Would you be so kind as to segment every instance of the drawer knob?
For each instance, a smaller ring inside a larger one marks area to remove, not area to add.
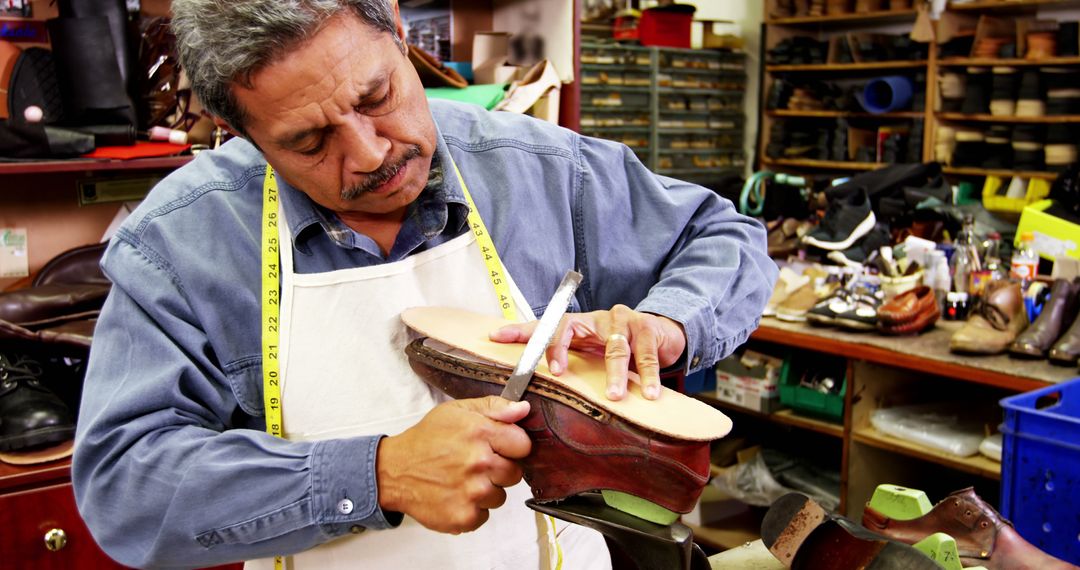
[[[67,543],[67,537],[66,533],[63,529],[55,528],[50,530],[45,534],[44,539],[45,545],[48,550],[55,552],[64,548]]]

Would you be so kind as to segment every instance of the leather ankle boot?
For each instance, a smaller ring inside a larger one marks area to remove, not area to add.
[[[982,566],[989,570],[1076,570],[1075,566],[1046,554],[1022,538],[1013,528],[1010,522],[1002,518],[996,510],[984,501],[970,487],[953,493],[941,501],[928,513],[916,519],[903,521],[891,519],[868,506],[864,510],[862,522],[867,529],[904,543],[913,544],[937,532],[942,532],[954,538],[964,567]]]
[[[1053,283],[1050,296],[1036,320],[1010,345],[1009,352],[1015,356],[1025,358],[1044,358],[1050,348],[1061,335],[1062,331],[1067,330],[1076,318],[1076,288],[1069,280],[1059,279]]]
[[[71,439],[74,434],[74,416],[61,399],[40,382],[43,370],[40,364],[26,356],[0,352],[0,451],[15,451],[48,444],[59,443]]]
[[[1048,354],[1048,358],[1052,364],[1067,366],[1075,366],[1080,358],[1080,319],[1074,319],[1071,325],[1060,336],[1053,345]],[[1080,278],[1076,278],[1073,282],[1074,293],[1080,296]],[[1076,305],[1080,310],[1080,297],[1078,296]]]

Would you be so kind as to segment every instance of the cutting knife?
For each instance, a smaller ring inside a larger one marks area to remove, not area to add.
[[[526,345],[523,353],[501,393],[501,397],[511,401],[521,400],[540,360],[543,356],[557,329],[562,317],[566,312],[573,296],[583,277],[580,273],[570,270],[565,275],[544,311],[535,330]]]

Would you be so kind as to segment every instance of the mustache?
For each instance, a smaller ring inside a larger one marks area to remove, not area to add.
[[[375,171],[368,175],[365,180],[351,187],[342,189],[340,195],[343,200],[352,200],[366,193],[372,192],[376,188],[384,184],[395,176],[405,165],[408,161],[420,156],[422,151],[419,145],[411,145],[400,159],[390,162],[386,162]]]

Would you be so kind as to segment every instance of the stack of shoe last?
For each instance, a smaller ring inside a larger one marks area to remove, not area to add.
[[[900,294],[885,303],[878,309],[877,314],[878,319],[877,326],[882,333],[896,335],[916,334],[933,326],[940,317],[940,312],[934,292],[928,286],[921,285],[913,289]]]

